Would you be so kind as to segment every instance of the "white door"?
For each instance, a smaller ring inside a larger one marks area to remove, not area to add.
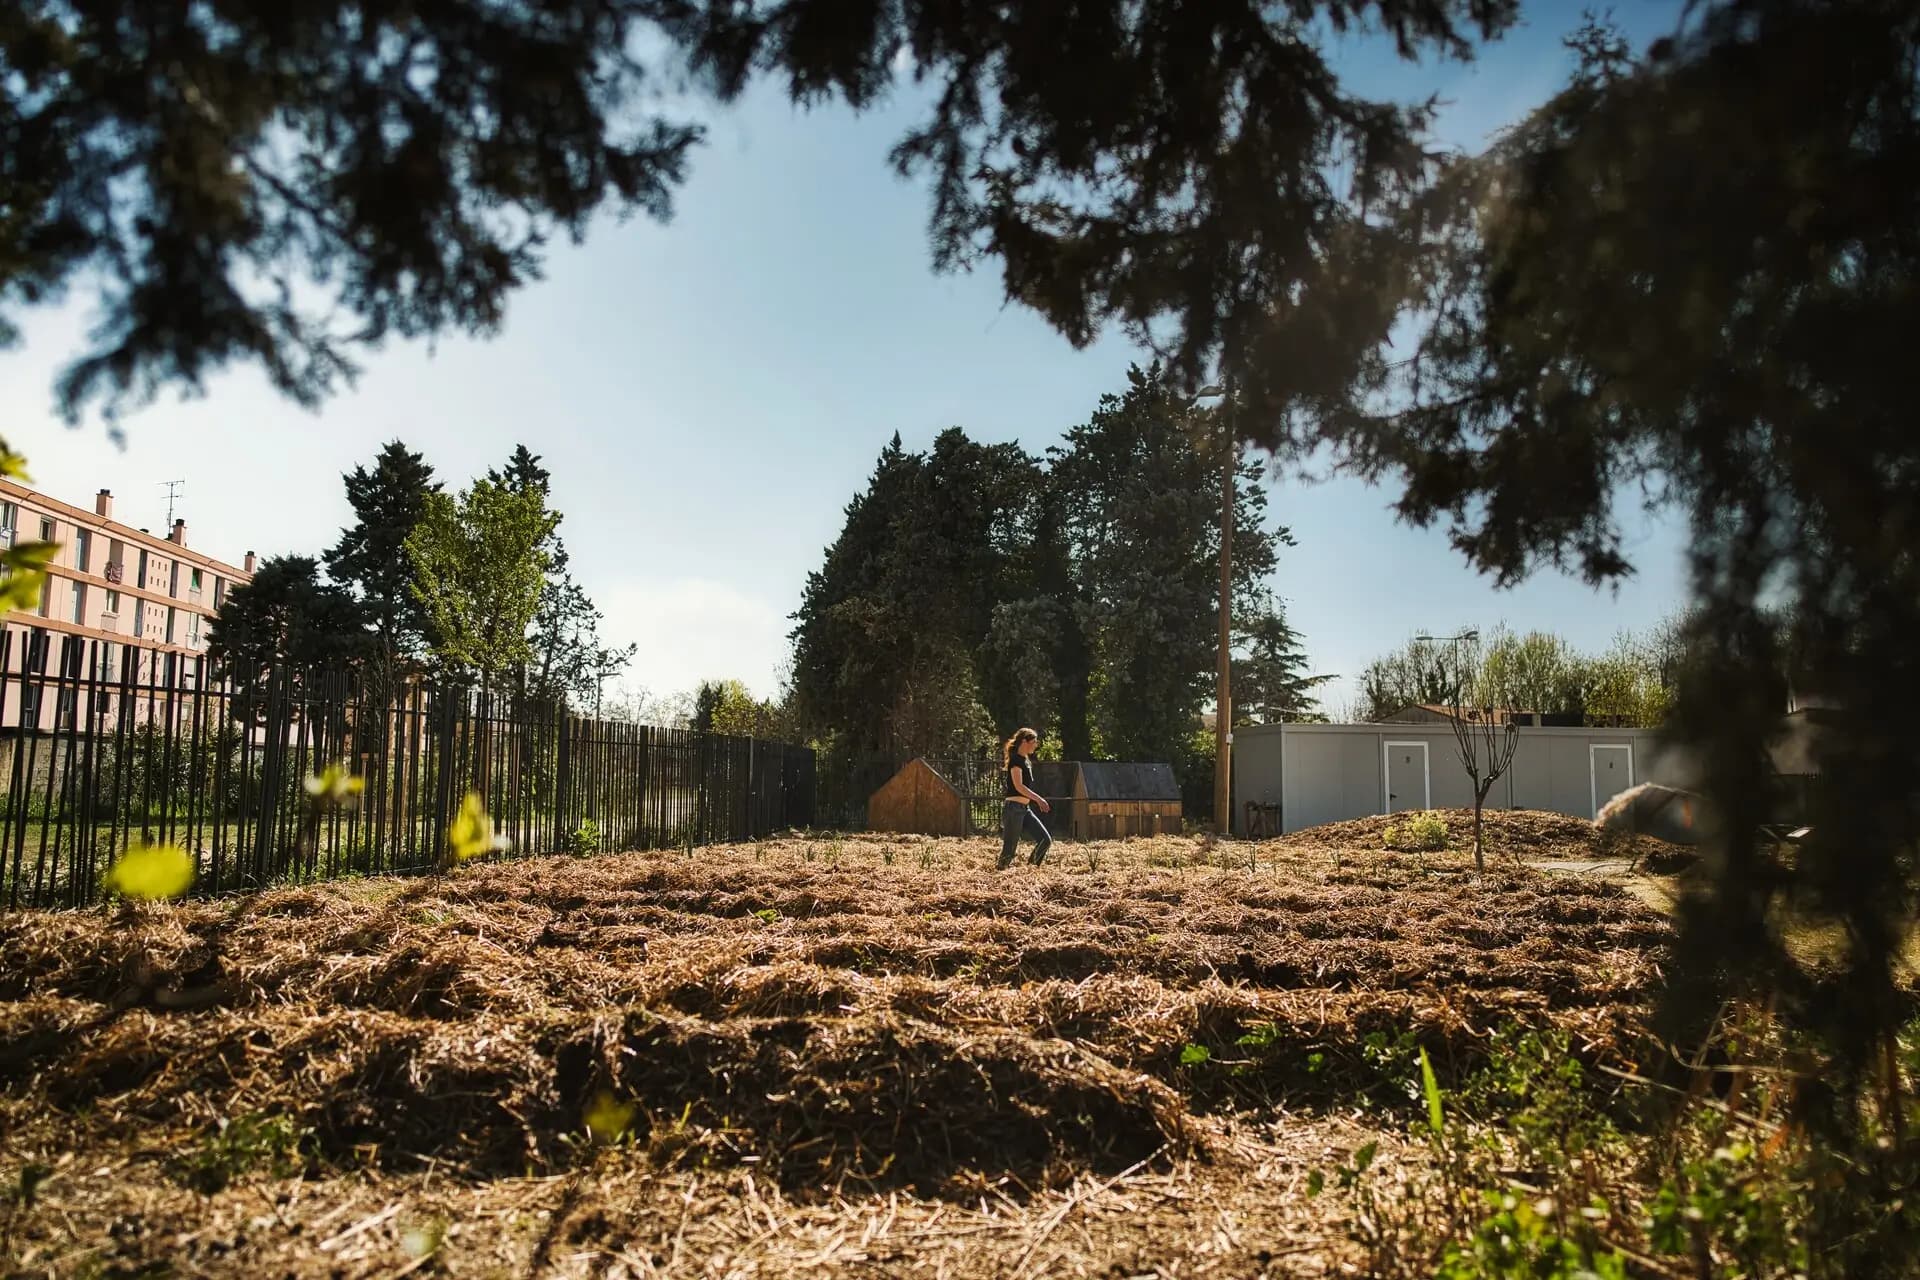
[[[1404,811],[1430,809],[1430,775],[1427,743],[1416,741],[1389,742],[1384,745],[1384,770],[1385,812],[1389,814]]]
[[[1631,744],[1590,744],[1590,762],[1592,817],[1597,819],[1600,809],[1616,795],[1631,788],[1634,784],[1633,749]]]

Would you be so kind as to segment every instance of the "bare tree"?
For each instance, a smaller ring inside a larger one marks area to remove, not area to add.
[[[1447,676],[1449,720],[1460,759],[1473,787],[1473,850],[1477,871],[1484,873],[1483,812],[1486,796],[1511,765],[1519,740],[1510,682],[1499,665],[1486,663],[1478,633],[1470,631],[1450,639]]]

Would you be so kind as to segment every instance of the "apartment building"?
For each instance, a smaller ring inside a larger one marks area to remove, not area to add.
[[[98,679],[158,692],[197,677],[215,613],[233,588],[250,580],[256,559],[250,550],[239,567],[189,549],[186,522],[178,519],[164,537],[114,521],[112,492],[101,489],[90,512],[11,481],[0,479],[0,544],[44,540],[60,544],[37,609],[10,611],[4,621],[4,677],[0,679],[0,729],[75,727],[77,719],[93,720],[113,714],[113,701],[103,696],[90,706],[85,686]],[[143,718],[157,700],[150,694],[139,699]]]

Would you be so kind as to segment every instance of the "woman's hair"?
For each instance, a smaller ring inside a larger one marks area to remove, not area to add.
[[[1017,746],[1025,741],[1036,740],[1039,736],[1036,731],[1031,728],[1024,727],[1017,730],[1003,745],[1002,770],[1007,769],[1011,767],[1013,756]]]

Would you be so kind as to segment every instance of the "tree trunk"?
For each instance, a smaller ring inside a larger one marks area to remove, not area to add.
[[[1473,819],[1473,848],[1477,873],[1484,874],[1483,838],[1483,816],[1484,800],[1491,786],[1492,778],[1476,786]]]

